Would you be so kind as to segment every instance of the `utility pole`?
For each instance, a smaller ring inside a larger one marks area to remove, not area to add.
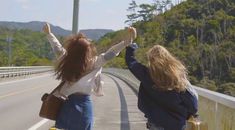
[[[11,66],[12,62],[11,64],[12,60],[12,49],[11,44],[12,40],[12,36],[7,35],[6,41],[8,44],[8,66]]]
[[[79,16],[79,1],[81,0],[74,0],[73,15],[73,21],[72,25],[73,23],[72,32],[73,34],[77,34],[79,32],[78,28]]]

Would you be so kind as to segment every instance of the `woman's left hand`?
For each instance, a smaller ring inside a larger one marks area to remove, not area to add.
[[[50,25],[47,23],[46,23],[43,28],[43,31],[47,34],[51,33]]]

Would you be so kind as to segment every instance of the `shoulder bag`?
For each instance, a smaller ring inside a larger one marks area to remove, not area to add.
[[[39,114],[40,117],[46,118],[52,120],[56,120],[58,114],[60,110],[60,109],[65,101],[66,101],[66,98],[62,96],[58,97],[52,94],[57,90],[60,90],[65,83],[65,81],[62,81],[50,94],[46,93],[42,96],[41,101],[42,99],[42,104]]]

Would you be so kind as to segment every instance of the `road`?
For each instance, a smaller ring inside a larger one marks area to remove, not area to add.
[[[41,104],[40,98],[44,93],[49,92],[59,83],[51,74],[42,75],[30,78],[12,81],[8,81],[0,84],[0,130],[48,130],[54,123],[53,121],[47,120],[39,117],[38,114]],[[117,78],[111,75],[103,74],[104,82],[105,80],[104,88],[105,96],[101,97],[97,97],[93,96],[94,110],[95,118],[94,126],[94,130],[145,130],[145,119],[142,114],[137,108],[137,98],[135,94],[124,82]]]

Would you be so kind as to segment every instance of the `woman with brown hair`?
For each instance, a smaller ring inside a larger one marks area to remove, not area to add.
[[[150,130],[184,130],[186,121],[189,117],[197,112],[198,108],[198,96],[196,92],[190,83],[187,78],[187,70],[184,65],[165,48],[160,45],[156,45],[149,49],[147,53],[147,57],[148,65],[146,66],[138,62],[135,58],[134,52],[138,48],[137,44],[133,43],[128,47],[126,49],[126,62],[130,71],[131,71],[140,82],[138,97],[138,108],[144,113],[146,118],[148,119],[147,126]],[[132,38],[135,39],[137,35],[135,29],[131,29],[134,31],[129,32],[132,34]]]
[[[49,24],[46,24],[43,29],[47,36],[47,37],[58,60],[58,64],[55,70],[56,72],[57,79],[65,82],[60,91],[55,93],[55,95],[65,95],[68,99],[63,105],[56,122],[55,126],[60,129],[71,130],[91,130],[93,122],[93,115],[92,104],[90,95],[93,93],[98,96],[103,96],[102,87],[102,83],[100,77],[102,66],[109,60],[118,55],[120,51],[126,47],[130,42],[125,42],[123,41],[113,46],[106,52],[96,56],[96,50],[92,43],[81,33],[71,36],[66,42],[66,48],[63,48],[61,44],[51,32]]]

